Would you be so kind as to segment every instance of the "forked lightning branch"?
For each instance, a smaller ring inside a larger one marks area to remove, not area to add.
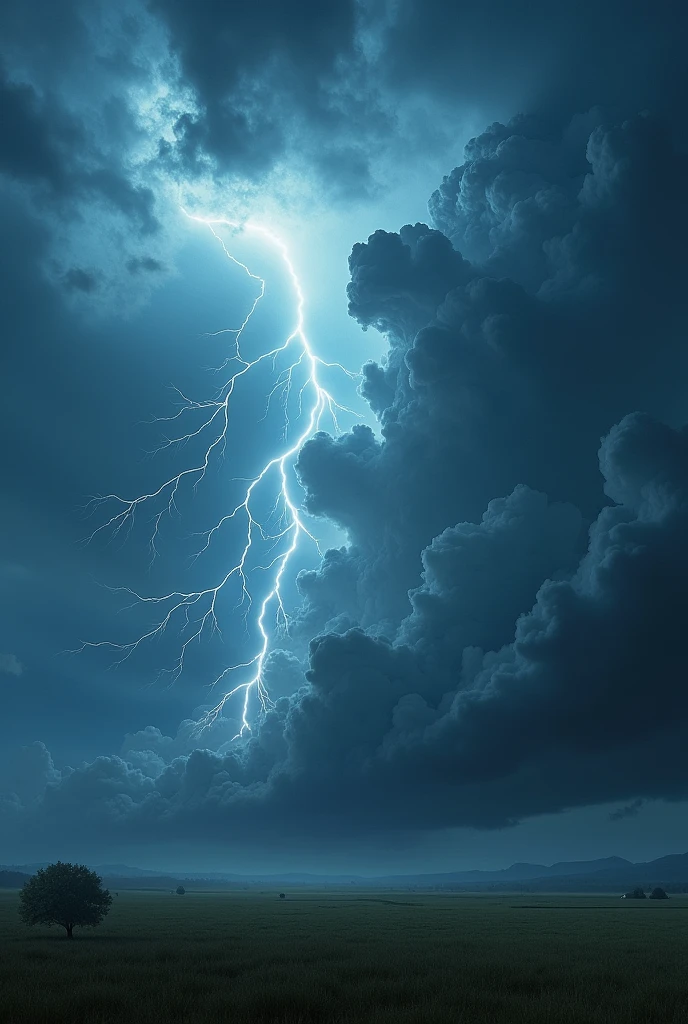
[[[266,398],[268,404],[278,394],[283,417],[280,446],[248,481],[241,501],[218,517],[212,527],[202,535],[194,560],[207,551],[215,535],[231,521],[237,521],[242,532],[241,556],[204,587],[195,591],[181,590],[151,597],[119,587],[139,602],[160,608],[152,627],[125,645],[111,641],[85,642],[80,649],[108,647],[120,653],[116,664],[121,664],[145,644],[176,628],[180,644],[174,667],[167,669],[173,682],[183,672],[190,644],[216,632],[221,634],[218,601],[233,581],[238,581],[244,616],[253,617],[257,644],[248,661],[226,666],[210,684],[211,690],[224,689],[221,699],[198,723],[201,730],[216,721],[230,699],[237,697],[241,702],[241,725],[235,739],[251,729],[249,719],[251,695],[256,694],[259,709],[266,710],[273,704],[262,677],[272,631],[280,625],[287,629],[288,619],[282,596],[282,584],[292,557],[303,537],[317,547],[317,541],[305,524],[297,497],[292,491],[289,475],[300,448],[325,422],[338,433],[338,413],[354,413],[336,400],[321,383],[319,371],[330,367],[354,380],[357,376],[338,363],[325,362],[315,352],[307,336],[304,321],[304,294],[285,242],[265,227],[249,222],[240,224],[223,218],[203,218],[186,213],[190,219],[206,225],[230,262],[256,285],[256,295],[240,326],[216,332],[231,337],[231,347],[220,370],[227,369],[227,377],[213,399],[196,401],[179,392],[180,408],[164,420],[180,422],[180,430],[159,447],[186,452],[189,441],[201,441],[201,457],[150,491],[132,498],[109,494],[90,499],[88,511],[107,509],[107,517],[91,534],[90,540],[102,532],[114,536],[129,532],[139,511],[146,507],[153,521],[149,543],[151,561],[158,555],[159,530],[164,519],[179,512],[177,502],[185,488],[195,493],[215,464],[221,464],[230,433],[230,416],[233,396],[260,364],[270,364],[275,372],[274,383]],[[289,281],[293,298],[292,326],[277,343],[250,361],[243,356],[243,338],[266,294],[266,282],[230,252],[220,232],[246,232],[277,251]],[[255,566],[251,560],[253,546],[272,551],[267,564]],[[260,516],[255,507],[268,490],[273,509],[267,518]],[[181,425],[188,414],[204,414],[199,427],[184,432]],[[289,423],[289,399],[293,388],[298,388],[296,424]],[[278,358],[287,358],[286,368],[276,372]],[[228,685],[240,673],[249,677]],[[264,583],[257,594],[254,577]]]

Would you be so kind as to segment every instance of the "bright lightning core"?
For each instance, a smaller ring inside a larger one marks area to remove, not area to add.
[[[281,447],[265,461],[257,474],[247,481],[243,499],[204,533],[194,560],[207,551],[216,533],[230,520],[241,520],[244,530],[241,554],[237,561],[208,586],[193,592],[174,591],[160,596],[144,596],[122,587],[139,602],[160,606],[161,614],[154,626],[127,645],[104,641],[85,644],[81,647],[109,647],[121,652],[120,664],[148,641],[163,635],[170,626],[180,627],[180,653],[169,673],[173,682],[182,673],[190,644],[207,633],[221,633],[217,615],[218,599],[232,579],[239,580],[244,618],[253,617],[259,642],[249,661],[227,666],[209,686],[214,689],[240,671],[250,676],[225,691],[218,703],[197,723],[200,730],[214,723],[232,697],[242,695],[241,726],[235,739],[250,730],[249,715],[251,694],[255,692],[263,712],[273,705],[263,681],[264,662],[269,648],[271,623],[287,631],[288,617],[282,600],[282,582],[291,558],[303,536],[317,546],[317,541],[305,525],[299,507],[291,491],[288,474],[303,443],[318,430],[326,414],[335,432],[339,432],[338,413],[355,413],[335,400],[319,379],[322,367],[335,368],[353,380],[357,376],[337,363],[326,362],[317,356],[306,334],[304,319],[304,294],[285,242],[265,227],[249,222],[241,224],[222,218],[202,218],[185,212],[187,217],[206,226],[222,248],[226,257],[256,284],[256,296],[240,326],[217,332],[231,337],[231,349],[219,370],[227,370],[227,377],[212,400],[195,401],[178,392],[181,403],[177,412],[164,420],[182,420],[187,412],[202,410],[206,413],[199,427],[166,440],[161,447],[183,450],[186,443],[199,437],[206,441],[202,456],[195,465],[186,466],[151,492],[130,499],[113,494],[92,498],[87,507],[90,512],[107,505],[113,514],[93,532],[90,539],[103,531],[115,536],[132,528],[136,513],[145,506],[153,512],[153,525],[149,542],[151,561],[157,556],[157,543],[162,518],[178,513],[177,501],[183,487],[197,490],[214,460],[224,455],[230,427],[230,406],[236,390],[258,365],[270,362],[275,373],[278,358],[287,353],[288,365],[277,374],[266,404],[279,395],[283,418]],[[242,354],[242,338],[266,292],[266,282],[230,252],[218,231],[224,228],[256,236],[278,252],[291,284],[295,303],[293,326],[278,344],[249,361]],[[290,438],[289,400],[298,370],[305,376],[298,388],[298,422],[296,438]],[[257,493],[271,487],[272,510],[267,519],[258,518],[255,510]],[[265,541],[272,556],[266,565],[250,566],[251,549]],[[251,579],[253,567],[267,573],[267,590],[256,599]]]

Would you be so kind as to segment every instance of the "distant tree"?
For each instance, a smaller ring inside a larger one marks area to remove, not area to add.
[[[176,889],[175,891],[177,895],[184,895],[186,891],[184,887],[180,884]]]
[[[631,899],[645,899],[646,895],[644,891],[641,887],[638,887],[633,890],[626,893],[624,898]]]
[[[59,861],[37,871],[24,885],[21,891],[19,913],[22,921],[29,926],[37,924],[60,925],[66,929],[67,937],[72,939],[74,926],[97,926],[109,911],[112,900],[109,891],[103,888],[101,877],[84,866]]]
[[[668,895],[665,890],[660,887],[655,887],[650,894],[649,899],[668,899]]]
[[[285,893],[280,893],[279,896],[280,899],[285,899]]]

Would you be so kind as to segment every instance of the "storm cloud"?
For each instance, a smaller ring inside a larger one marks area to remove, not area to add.
[[[25,829],[86,817],[103,829],[181,837],[190,826],[216,837],[248,829],[267,834],[296,830],[300,836],[326,828],[330,835],[372,829],[461,825],[499,827],[523,816],[591,803],[642,797],[685,798],[687,786],[681,767],[686,740],[686,696],[682,681],[682,577],[687,568],[688,436],[633,413],[611,431],[599,451],[606,489],[615,504],[606,507],[591,527],[587,553],[571,577],[542,582],[533,606],[518,617],[511,642],[488,653],[465,642],[494,627],[488,605],[453,623],[445,610],[427,600],[438,591],[435,577],[412,595],[416,609],[403,626],[412,636],[420,607],[425,616],[418,646],[371,636],[358,627],[339,635],[327,633],[312,642],[307,683],[293,698],[278,700],[257,734],[240,749],[180,751],[180,744],[153,731],[130,738],[121,757],[106,757],[60,776],[45,753],[36,763],[36,779],[47,784],[41,799],[25,804]],[[525,523],[511,523],[515,545],[521,529],[542,524],[543,504],[519,493]],[[529,600],[527,581],[510,579],[510,587],[524,586],[523,604]],[[486,535],[493,527],[494,508],[482,526]],[[479,552],[485,541],[474,527],[474,545]],[[457,579],[471,587],[471,572]],[[466,630],[458,644],[455,629]]]
[[[47,210],[55,236],[88,208],[127,226],[117,238],[117,274],[140,287],[154,287],[173,265],[160,216],[170,183],[243,178],[259,184],[290,161],[337,202],[382,188],[380,148],[390,157],[450,131],[453,106],[456,124],[518,104],[467,143],[462,160],[429,197],[428,221],[370,234],[349,255],[348,311],[358,325],[385,338],[386,355],[364,364],[360,389],[371,418],[336,437],[319,432],[302,447],[296,465],[307,513],[337,525],[347,538],[296,580],[301,600],[289,633],[276,638],[264,669],[273,704],[249,738],[236,742],[238,722],[222,715],[200,735],[194,715],[169,736],[154,725],[128,733],[119,751],[61,769],[41,742],[6,754],[1,766],[0,813],[29,849],[59,827],[100,841],[285,836],[317,839],[456,827],[501,828],[532,816],[617,800],[625,817],[650,799],[687,799],[688,699],[683,681],[688,545],[688,465],[685,252],[688,222],[686,137],[679,96],[687,83],[677,35],[667,30],[675,4],[547,7],[537,2],[516,18],[512,5],[451,7],[439,38],[437,4],[257,4],[245,6],[155,0],[146,10],[133,4],[95,78],[107,119],[96,124],[70,91],[50,92],[50,62],[39,72],[21,60],[19,15],[3,84],[17,145],[0,149],[0,170],[33,212]],[[67,297],[86,301],[108,287],[109,261],[83,258],[69,244],[59,265],[50,246],[44,264]],[[85,52],[99,20],[73,4],[61,28],[71,53]],[[153,128],[129,97],[154,78],[158,85]],[[18,677],[14,655],[2,655],[0,671]],[[422,107],[433,116],[424,136]]]

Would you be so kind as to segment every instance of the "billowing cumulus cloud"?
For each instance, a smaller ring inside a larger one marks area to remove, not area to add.
[[[507,2],[485,12],[473,3],[439,4],[300,0],[289,5],[273,0],[242,4],[178,0],[129,0],[117,5],[68,0],[57,11],[47,0],[29,1],[0,15],[4,46],[0,82],[6,124],[0,140],[0,174],[51,232],[50,257],[42,268],[75,300],[90,307],[134,300],[132,276],[143,297],[173,268],[176,243],[170,217],[182,197],[200,208],[222,201],[241,213],[268,189],[309,213],[317,197],[336,203],[379,193],[402,166],[412,170],[465,134],[466,126],[519,109],[535,110],[552,135],[575,115],[559,153],[550,139],[540,139],[538,154],[511,154],[516,176],[546,178],[549,229],[557,212],[566,219],[566,196],[558,191],[562,178],[585,170],[581,136],[592,124],[586,111],[595,104],[617,119],[649,107],[673,117],[686,79],[678,34],[666,30],[676,12],[675,0],[662,0],[648,12],[617,1],[604,7],[568,2],[556,8],[539,2],[516,14]],[[384,399],[372,395],[384,382],[370,369],[368,394],[376,408]],[[530,256],[537,247],[537,229],[530,225]],[[522,250],[521,271],[531,271]],[[532,173],[525,164],[540,161]]]
[[[321,434],[304,446],[298,461],[310,511],[330,517],[349,531],[370,581],[363,598],[376,602],[374,616],[398,621],[405,613],[408,590],[418,584],[419,552],[450,524],[479,519],[489,502],[523,484],[593,515],[604,500],[595,455],[601,437],[630,409],[641,408],[680,423],[685,405],[680,379],[666,372],[667,365],[683,366],[686,358],[680,324],[687,313],[680,283],[681,245],[688,208],[680,184],[686,161],[663,124],[641,116],[618,126],[599,126],[580,138],[577,171],[564,178],[558,169],[571,142],[568,126],[543,143],[541,124],[521,117],[508,126],[494,126],[467,146],[467,162],[451,174],[430,202],[438,224],[460,244],[469,237],[472,262],[461,258],[438,231],[419,225],[392,236],[379,231],[351,255],[350,311],[361,323],[387,331],[391,349],[385,364],[367,366],[362,390],[380,416],[383,443],[365,426],[335,440]],[[668,198],[660,180],[673,183]],[[552,191],[561,196],[558,203],[546,201]],[[554,183],[545,176],[557,168]]]
[[[231,836],[237,828],[268,834],[293,829],[302,835],[326,826],[330,834],[375,828],[430,827],[464,824],[493,828],[523,816],[599,801],[687,796],[681,764],[686,741],[686,703],[680,667],[683,661],[681,580],[688,567],[688,435],[635,413],[613,428],[599,449],[606,490],[612,500],[591,526],[587,551],[574,573],[542,582],[533,605],[518,616],[510,643],[485,653],[474,643],[495,624],[486,605],[455,623],[466,632],[460,642],[447,626],[447,609],[438,600],[437,555],[452,542],[462,551],[446,574],[451,585],[453,572],[472,586],[471,555],[489,569],[491,543],[508,545],[507,534],[520,549],[530,532],[544,534],[544,566],[568,561],[578,525],[573,509],[546,507],[541,496],[520,490],[507,501],[493,504],[480,527],[459,527],[426,554],[426,582],[413,595],[414,609],[401,631],[413,638],[419,613],[425,617],[422,644],[385,640],[355,628],[341,635],[325,634],[313,642],[305,686],[292,698],[279,700],[260,730],[243,748],[184,752],[184,745],[150,729],[129,738],[122,757],[104,757],[60,777],[43,751],[35,774],[47,783],[41,802],[26,800],[23,824],[29,836],[52,820],[96,821],[100,830],[181,837],[191,825],[210,837]],[[511,611],[529,604],[533,569],[523,557],[520,568],[501,581],[513,590]]]
[[[369,186],[375,131],[382,131],[405,71],[429,104],[490,103],[518,78],[530,113],[493,123],[467,144],[463,162],[446,176],[429,200],[429,222],[374,233],[350,253],[350,316],[388,341],[386,357],[364,365],[361,390],[380,429],[361,423],[336,438],[320,432],[304,445],[296,462],[307,512],[341,526],[348,540],[296,580],[303,604],[265,663],[265,680],[275,702],[249,739],[235,742],[238,723],[222,716],[201,737],[191,718],[170,735],[153,726],[129,733],[118,753],[60,770],[40,743],[7,756],[2,772],[3,812],[29,844],[59,827],[114,838],[267,836],[335,837],[455,826],[500,827],[533,815],[615,800],[626,817],[645,800],[688,798],[683,584],[688,568],[688,442],[685,388],[687,158],[671,89],[686,75],[662,26],[671,4],[660,3],[648,28],[635,9],[555,9],[557,52],[544,46],[546,17],[539,3],[517,20],[504,4],[501,35],[480,8],[453,7],[454,30],[438,40],[433,5],[379,5],[254,5],[228,15],[226,5],[157,0],[138,22],[137,44],[167,85],[155,151],[107,163],[113,137],[136,139],[142,114],[115,101],[139,72],[120,57],[98,81],[110,101],[112,135],[94,130],[76,101],[59,103],[15,61],[5,84],[13,121],[23,126],[24,145],[2,157],[4,174],[53,211],[85,201],[107,206],[129,225],[119,262],[128,281],[156,281],[170,264],[157,242],[159,196],[140,169],[159,175],[265,174],[295,150],[338,191]],[[72,256],[58,276],[63,290],[86,297],[102,288],[104,267]],[[626,43],[619,71],[605,61],[605,48]],[[72,30],[77,41],[90,22],[75,6]],[[74,162],[70,131],[81,154],[88,138],[94,159]],[[370,128],[361,137],[353,129],[356,111]],[[581,78],[582,39],[592,72]]]

